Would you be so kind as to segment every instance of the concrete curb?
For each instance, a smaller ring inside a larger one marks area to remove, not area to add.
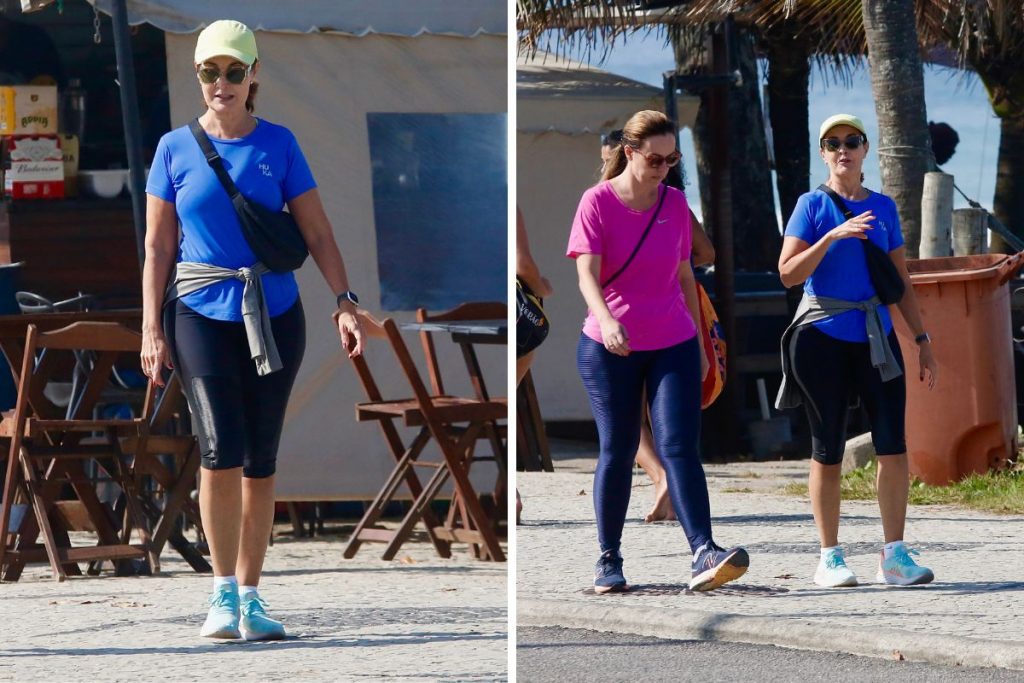
[[[580,601],[524,598],[517,601],[517,624],[524,626],[550,626],[634,634],[667,639],[721,641],[774,645],[799,649],[845,653],[891,659],[899,652],[906,660],[945,665],[960,665],[1024,670],[1024,642],[973,638],[883,628],[861,629],[820,621],[715,613],[683,608],[670,609],[611,604],[616,598],[601,598],[602,605]]]

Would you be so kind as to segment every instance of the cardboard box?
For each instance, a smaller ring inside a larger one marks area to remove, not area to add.
[[[57,113],[57,86],[36,86],[20,85],[18,86],[0,86],[0,135],[47,134],[56,134],[58,130]]]
[[[4,195],[14,199],[58,199],[64,197],[64,163],[58,135],[22,135],[9,137],[6,141],[7,153],[10,159],[10,166],[4,174]]]

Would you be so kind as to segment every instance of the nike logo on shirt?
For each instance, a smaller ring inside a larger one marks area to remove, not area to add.
[[[670,219],[660,219],[656,222],[659,224],[662,224],[667,222]]]

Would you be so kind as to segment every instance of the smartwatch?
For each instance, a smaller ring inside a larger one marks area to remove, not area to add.
[[[920,345],[926,342],[931,342],[931,337],[927,332],[923,332],[923,333],[915,337],[915,342]]]
[[[340,308],[342,302],[346,300],[353,304],[354,306],[359,307],[359,300],[357,296],[352,290],[347,290],[337,295],[336,303],[338,308]]]

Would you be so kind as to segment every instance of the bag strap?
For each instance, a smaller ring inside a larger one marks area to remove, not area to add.
[[[659,214],[661,207],[667,193],[667,188],[661,186],[659,200],[650,221],[640,239],[632,252],[624,264],[610,277],[605,282],[601,284],[602,289],[607,287],[625,271],[636,255],[646,238]]]
[[[214,171],[222,185],[232,200],[241,193],[224,167],[220,156],[214,148],[206,133],[196,117],[189,124],[189,128],[200,147],[209,165]]]
[[[853,213],[847,206],[840,196],[831,188],[824,184],[820,184],[818,189],[828,195],[847,220],[848,220],[854,217]]]

